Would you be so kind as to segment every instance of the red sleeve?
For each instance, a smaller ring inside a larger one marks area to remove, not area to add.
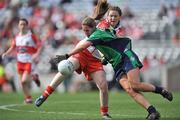
[[[11,46],[14,47],[16,46],[15,42],[15,38],[11,40]]]
[[[99,28],[104,30],[109,28],[110,26],[110,25],[107,20],[104,20],[100,22],[97,26],[97,28]]]
[[[116,35],[119,37],[124,37],[126,35],[126,31],[125,28],[121,27],[123,28],[118,28],[116,31]]]
[[[41,43],[37,36],[34,34],[32,34],[32,38],[35,43],[37,46],[37,48],[41,47]]]

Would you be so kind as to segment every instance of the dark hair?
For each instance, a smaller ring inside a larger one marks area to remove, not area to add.
[[[105,14],[107,12],[110,5],[107,3],[107,0],[98,0],[97,4],[93,12],[93,18],[96,20],[100,20]]]
[[[24,21],[28,26],[28,20],[25,18],[20,18],[19,21]]]
[[[117,11],[120,16],[122,15],[122,13],[121,9],[117,6],[110,6],[108,10],[108,15],[110,10],[111,11],[112,10],[113,11]]]
[[[95,28],[96,27],[96,23],[94,19],[90,17],[87,17],[83,19],[82,24],[82,25],[86,25],[92,28]]]
[[[93,0],[93,6],[96,6],[98,2],[98,0]]]

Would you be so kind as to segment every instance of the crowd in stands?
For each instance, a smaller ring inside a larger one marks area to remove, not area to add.
[[[41,61],[38,66],[41,72],[50,71],[50,69],[54,69],[53,66],[48,65],[44,66],[44,64],[48,64],[48,59],[56,54],[64,53],[72,48],[77,42],[83,38],[83,34],[81,30],[81,20],[86,16],[92,14],[93,7],[96,3],[96,0],[44,0],[0,0],[0,17],[1,15],[0,24],[0,55],[10,46],[12,40],[18,32],[17,27],[17,23],[20,17],[28,18],[32,31],[37,34],[42,41],[44,49],[42,55]],[[180,45],[180,1],[176,0],[165,2],[159,3],[159,1],[154,0],[155,4],[160,4],[155,9],[149,10],[144,9],[134,10],[131,6],[132,2],[137,2],[136,0],[128,1],[122,5],[126,6],[118,5],[122,8],[123,14],[121,23],[124,28],[124,35],[131,37],[135,41],[139,41],[146,40],[144,41],[152,40],[156,41],[159,45],[162,42],[167,42],[176,46]],[[145,50],[147,54],[142,53],[141,53],[143,48],[136,48],[145,64],[145,69],[149,68],[149,64],[148,60],[157,59],[158,55],[156,57],[156,49],[153,56],[148,54],[151,51]],[[168,50],[170,51],[169,57],[171,54],[175,54],[176,60],[180,54],[178,49],[170,47]],[[158,58],[158,62],[159,60],[161,65],[170,60]],[[148,0],[145,2],[141,1],[141,5],[144,5],[152,0]],[[161,55],[165,55],[165,59],[168,55],[163,51]],[[109,2],[113,4],[113,0],[109,0],[111,1]],[[164,50],[166,46],[160,48]],[[2,62],[6,65],[6,61],[6,60]],[[118,1],[114,0],[117,4]],[[172,52],[176,51],[176,53]],[[138,6],[135,7],[138,8]]]

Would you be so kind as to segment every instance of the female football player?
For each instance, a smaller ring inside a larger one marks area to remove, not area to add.
[[[30,94],[29,83],[30,85],[31,71],[31,65],[33,60],[36,59],[36,58],[40,52],[39,45],[40,47],[40,42],[34,34],[32,34],[28,28],[28,23],[27,19],[23,18],[21,18],[18,23],[19,33],[12,41],[11,47],[4,53],[2,54],[2,58],[3,58],[9,54],[15,49],[16,49],[17,57],[17,69],[19,77],[19,78],[21,81],[21,83],[23,91],[25,98],[24,102],[27,103],[32,103],[32,98]]]
[[[93,46],[89,46],[88,48],[77,54],[72,56],[67,59],[68,63],[70,62],[70,65],[74,65],[73,66],[74,70],[70,72],[73,72],[75,69],[75,71],[80,74],[82,72],[83,72],[88,81],[94,81],[99,89],[100,99],[100,110],[102,118],[106,120],[111,119],[111,117],[108,113],[108,87],[105,76],[105,72],[104,72],[102,63],[100,62],[102,61],[97,58],[98,57],[100,56],[98,51]],[[51,82],[41,96],[36,100],[35,104],[39,107],[57,87],[58,85],[62,83],[62,81],[66,79],[66,75],[61,73],[62,72],[58,72],[54,77]],[[62,59],[57,56],[56,58],[51,61],[52,62],[56,64],[59,63],[59,59]],[[86,31],[86,35],[87,37],[90,35],[91,31]],[[83,40],[78,43],[84,42],[84,40]]]

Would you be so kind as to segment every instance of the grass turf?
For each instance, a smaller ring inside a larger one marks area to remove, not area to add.
[[[23,104],[23,95],[20,93],[10,93],[6,94],[0,93],[0,120],[100,120],[101,118],[99,112],[99,99],[98,92],[85,92],[79,93],[74,94],[68,93],[55,93],[50,96],[41,107],[37,108],[34,104],[28,105]],[[132,100],[126,93],[122,92],[110,92],[109,101],[109,112],[113,119],[111,120],[144,120],[147,115],[147,112]],[[149,93],[145,95],[161,114],[161,120],[180,120],[180,93],[174,93],[174,101],[170,102],[158,95]],[[34,94],[33,97],[35,99],[41,94]]]

